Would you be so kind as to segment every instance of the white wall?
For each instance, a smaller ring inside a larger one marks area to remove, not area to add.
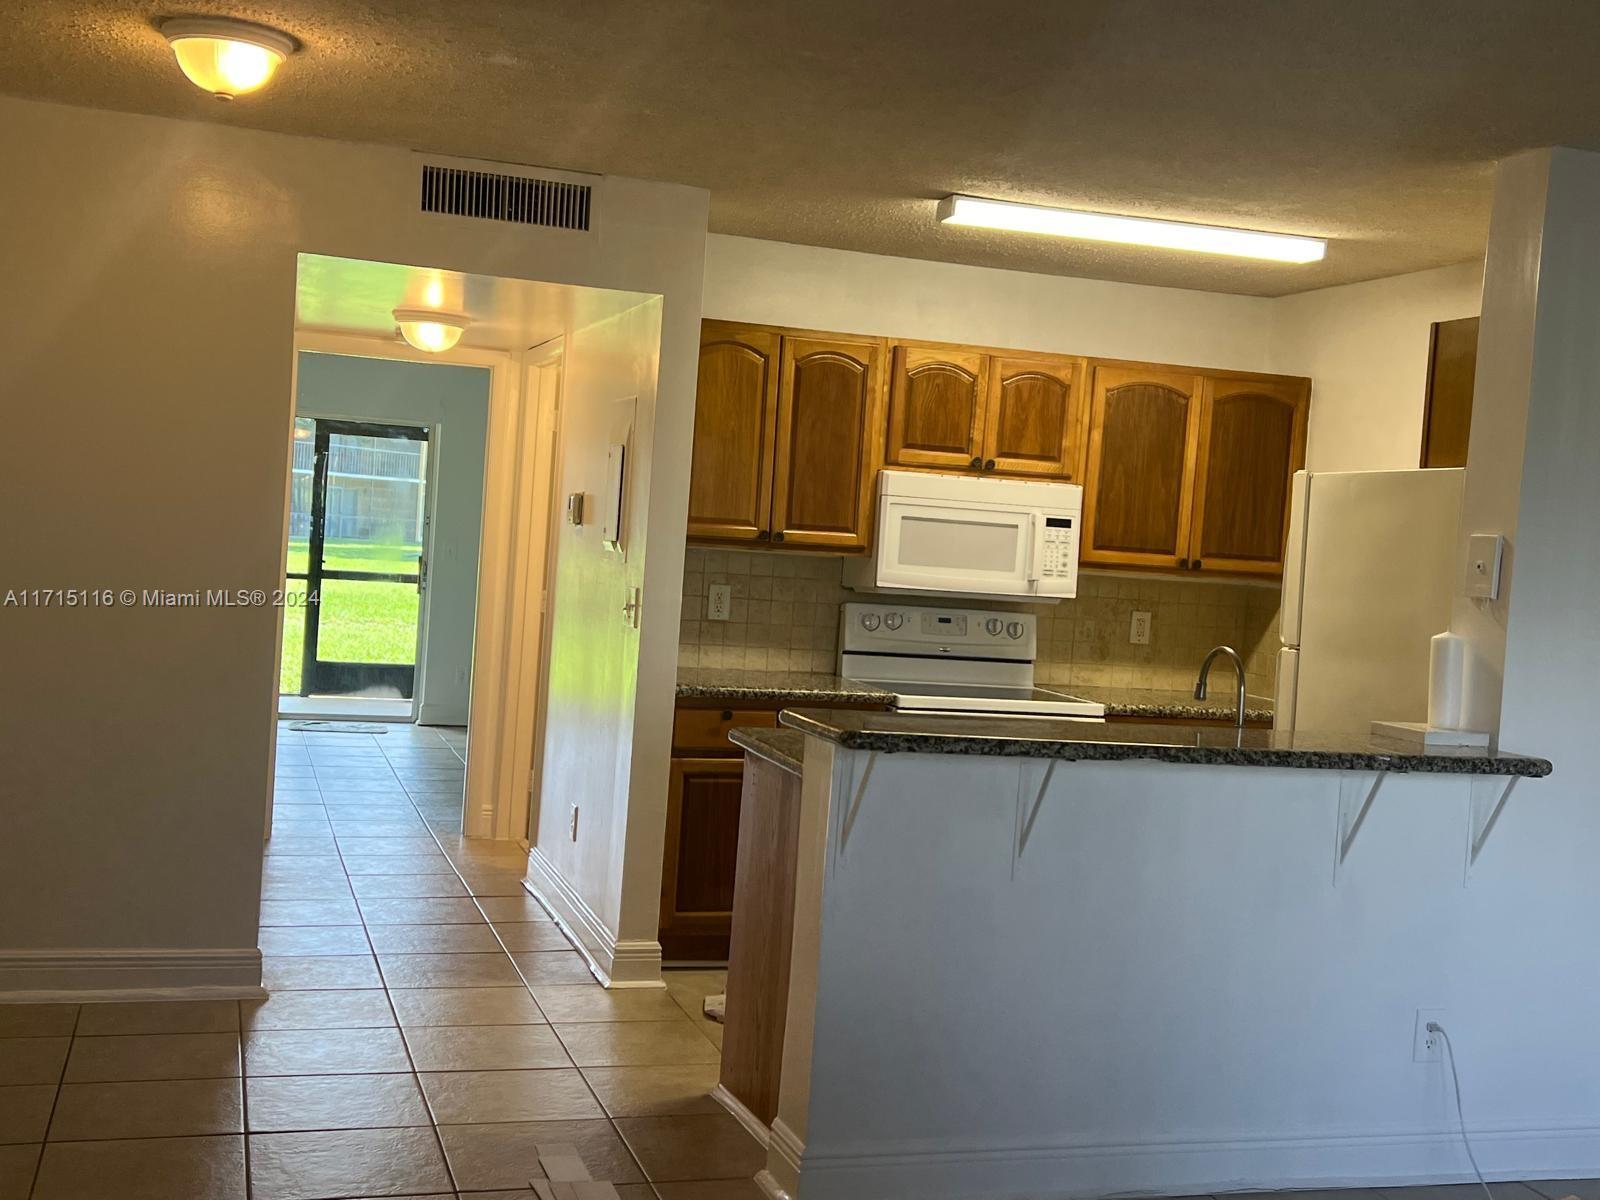
[[[1271,300],[948,264],[717,235],[707,238],[704,313],[706,317],[890,336],[1246,370],[1270,371]]]
[[[491,371],[486,368],[301,351],[298,360],[296,410],[299,415],[417,424],[430,429],[429,452],[433,465],[426,611],[416,692],[418,721],[423,724],[463,725],[467,724],[476,604]]]
[[[628,473],[623,554],[602,543],[602,501],[607,493],[607,448],[617,442],[634,449],[651,435],[645,423],[657,406],[657,373],[662,314],[660,301],[651,301],[569,335],[562,368],[562,436],[556,488],[559,497],[583,493],[586,513],[582,526],[563,521],[557,529],[541,798],[531,860],[531,877],[584,944],[604,974],[619,981],[657,978],[660,954],[655,939],[665,814],[666,748],[646,754],[642,747],[661,735],[652,718],[671,711],[671,680],[642,682],[639,635],[623,608],[637,587],[656,600],[646,577],[646,533],[650,520],[650,464],[634,464]],[[624,886],[654,892],[647,908],[628,904]],[[577,837],[572,836],[571,807],[578,808]]]
[[[651,701],[649,744],[661,753],[640,781],[664,796],[671,674],[674,670],[707,196],[702,190],[609,177],[594,181],[601,233],[589,236],[417,213],[418,155],[406,151],[0,98],[0,162],[30,164],[7,188],[0,243],[8,284],[0,295],[0,395],[5,396],[9,455],[2,477],[8,514],[0,565],[6,588],[273,589],[279,577],[292,398],[290,386],[296,258],[299,251],[660,294],[665,298],[656,438],[665,460],[649,477],[653,552],[639,675]],[[0,609],[7,681],[1,701],[6,827],[0,854],[0,992],[35,958],[91,948],[227,950],[223,983],[252,983],[263,814],[268,793],[276,614],[268,608],[118,608]]]
[[[1482,288],[1482,264],[1466,264],[1278,298],[1271,302],[1271,367],[1275,373],[1311,376],[1313,387],[1306,464],[1311,470],[1361,470],[1412,469],[1419,466],[1431,323],[1478,314]]]

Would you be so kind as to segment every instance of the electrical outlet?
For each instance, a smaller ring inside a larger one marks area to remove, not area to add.
[[[1149,644],[1151,639],[1152,614],[1146,611],[1133,611],[1131,619],[1129,639],[1130,644],[1145,645]]]
[[[1414,1028],[1413,1061],[1419,1063],[1438,1062],[1442,1060],[1443,1048],[1443,1039],[1439,1034],[1429,1032],[1426,1027],[1432,1021],[1443,1025],[1444,1009],[1417,1009]]]
[[[731,584],[711,584],[708,590],[707,613],[707,619],[715,621],[728,621],[731,605]]]
[[[579,807],[575,804],[570,805],[570,837],[572,841],[576,842],[578,835]]]

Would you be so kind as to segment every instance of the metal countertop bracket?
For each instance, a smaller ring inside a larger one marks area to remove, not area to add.
[[[1341,775],[1333,884],[1338,884],[1341,873],[1355,840],[1367,817],[1382,783],[1387,776],[1386,772],[1371,773],[1345,773]]]
[[[1016,828],[1016,837],[1012,862],[1012,877],[1015,878],[1018,864],[1031,836],[1045,796],[1057,765],[1057,760],[1051,759],[1038,775],[1037,786],[1030,788],[1031,778],[1038,770],[1026,760],[1022,761],[1019,771]]]
[[[837,854],[837,861],[842,861],[849,838],[859,812],[864,794],[878,756],[878,751],[872,751],[867,756],[859,777],[851,781],[850,794],[850,801],[841,819]]]
[[[1516,776],[1475,776],[1471,778],[1468,808],[1468,833],[1463,879],[1465,885],[1486,843],[1497,824],[1508,800],[1520,777]]]

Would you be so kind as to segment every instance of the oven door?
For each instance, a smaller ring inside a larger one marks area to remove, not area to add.
[[[1038,592],[1039,537],[1042,528],[1035,510],[943,504],[937,501],[883,496],[880,501],[876,581],[878,587],[949,592],[1032,597]]]

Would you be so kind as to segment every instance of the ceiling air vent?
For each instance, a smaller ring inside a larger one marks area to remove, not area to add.
[[[540,178],[426,164],[422,165],[421,211],[588,232],[591,223],[591,185]]]

